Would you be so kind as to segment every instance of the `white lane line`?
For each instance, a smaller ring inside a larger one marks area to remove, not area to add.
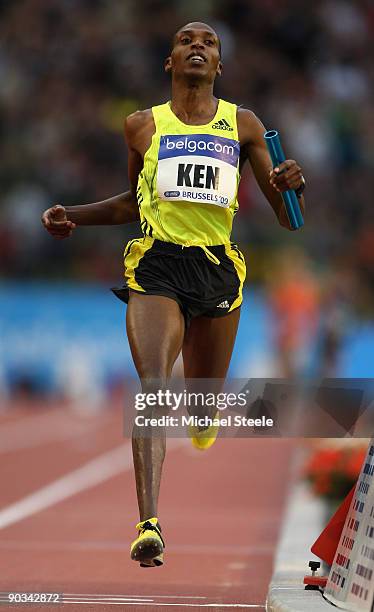
[[[100,484],[124,471],[129,470],[132,465],[131,444],[127,443],[101,455],[88,463],[18,501],[0,510],[0,530],[8,527],[66,499],[76,494]]]
[[[84,465],[18,501],[0,510],[0,530],[8,527],[66,499],[81,492],[94,487],[132,468],[132,460],[131,443],[126,443],[109,451],[90,461]],[[174,439],[169,441],[168,446],[170,450],[186,443],[185,439]]]
[[[133,596],[117,598],[101,597],[103,598],[94,598],[86,597],[88,598],[66,597],[64,594],[61,599],[63,603],[68,603],[73,601],[76,602],[76,601],[84,603],[91,602],[99,602],[103,603],[120,602],[118,603],[125,602],[149,603],[153,603],[151,602],[155,601],[151,598],[144,596],[144,598],[140,597]]]
[[[86,594],[88,595],[67,594],[63,593],[58,603],[63,604],[76,604],[127,605],[151,605],[161,607],[179,606],[186,607],[226,608],[236,608],[265,609],[265,605],[244,603],[232,603],[204,602],[198,601],[190,603],[181,601],[175,602],[158,602],[151,598],[162,599],[170,599],[179,600],[183,599],[192,600],[190,599],[198,600],[207,599],[207,597],[200,596],[164,595],[141,595],[125,596]],[[8,602],[8,599],[3,599],[4,593],[1,593],[0,602]]]
[[[139,605],[143,606],[166,607],[177,606],[182,607],[215,608],[217,609],[226,608],[265,609],[265,605],[252,604],[230,603],[188,603],[180,602],[176,603],[158,602],[136,602],[138,601],[128,602],[115,601],[109,602],[107,601],[103,602],[98,600],[70,600],[68,601],[62,600],[63,605],[68,604],[76,604],[91,605],[96,604],[103,605],[104,602],[106,605],[130,605],[134,606]]]
[[[126,597],[143,598],[141,597],[164,599],[192,599],[196,600],[207,599],[207,596],[198,596],[176,595],[150,595],[152,594],[144,595],[146,594],[138,595],[126,595],[104,594],[80,594],[66,593],[64,592],[62,596],[72,598],[86,598],[90,599],[95,598],[105,598],[120,599]]]
[[[63,601],[52,605],[67,605],[71,604],[88,605],[103,605],[110,606],[108,605],[135,606],[144,606],[165,607],[178,606],[181,608],[189,607],[200,608],[214,608],[218,610],[225,608],[235,608],[258,609],[266,610],[264,605],[249,604],[227,603],[228,604],[211,603],[207,604],[203,603],[190,604],[181,602],[175,603],[163,603],[132,601],[114,602],[89,600],[85,601],[75,600],[73,601]],[[0,599],[0,603],[9,603],[9,601]],[[28,605],[36,605],[31,603]],[[24,605],[27,606],[26,602]]]
[[[129,598],[124,598],[120,600],[100,599],[95,600],[85,599],[80,599],[74,600],[74,603],[78,602],[79,603],[108,603],[109,605],[113,602],[124,603],[128,602],[135,603],[152,603],[153,599],[148,598],[144,599],[128,597]],[[60,601],[56,602],[52,602],[57,604],[73,603],[73,601],[64,598],[60,598]],[[0,603],[11,603],[9,600],[9,593],[5,598],[0,596]],[[26,604],[29,603],[29,605],[36,604],[45,604],[45,602],[14,602],[17,603],[22,603]]]

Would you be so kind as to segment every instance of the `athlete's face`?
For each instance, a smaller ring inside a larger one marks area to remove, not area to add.
[[[165,70],[179,76],[192,77],[205,80],[214,81],[215,77],[221,74],[222,66],[220,59],[220,43],[217,34],[208,26],[204,24],[188,24],[176,33],[171,56],[166,59],[165,66]]]

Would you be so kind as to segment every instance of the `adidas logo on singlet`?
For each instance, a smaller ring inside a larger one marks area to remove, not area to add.
[[[230,125],[225,119],[221,119],[214,124],[212,126],[213,129],[218,129],[230,131],[234,131],[232,127]]]

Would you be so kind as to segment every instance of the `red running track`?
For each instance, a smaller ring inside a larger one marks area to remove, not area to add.
[[[159,515],[166,541],[165,564],[160,568],[142,569],[129,558],[129,543],[136,536],[134,526],[138,519],[129,440],[123,440],[120,405],[99,414],[81,415],[60,406],[32,409],[18,406],[0,416],[0,592],[63,593],[68,605],[47,605],[56,610],[112,610],[116,604],[137,612],[153,610],[232,610],[243,609],[264,610],[267,590],[272,571],[272,564],[286,496],[290,461],[294,445],[288,440],[266,439],[221,439],[207,452],[195,451],[187,440],[170,440],[162,483]],[[44,610],[47,606],[34,604],[30,608]],[[15,609],[5,604],[2,609]]]

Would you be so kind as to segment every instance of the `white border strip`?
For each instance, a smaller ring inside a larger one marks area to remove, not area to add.
[[[101,605],[105,602],[105,605],[130,605],[135,606],[135,605],[159,607],[168,607],[173,606],[201,608],[213,608],[217,609],[226,608],[233,608],[260,609],[265,610],[265,605],[253,604],[229,603],[186,603],[180,602],[176,603],[160,602],[145,602],[135,601],[129,602],[115,601],[101,601],[93,599],[94,600],[76,600],[62,601],[63,605],[68,604],[86,604],[90,605],[97,604]]]

